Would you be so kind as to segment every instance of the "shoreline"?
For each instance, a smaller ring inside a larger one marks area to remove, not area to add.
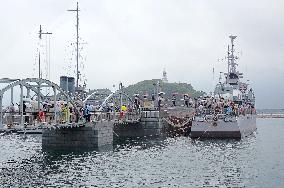
[[[266,113],[260,113],[262,114],[257,114],[257,118],[284,118],[284,114],[280,114]]]

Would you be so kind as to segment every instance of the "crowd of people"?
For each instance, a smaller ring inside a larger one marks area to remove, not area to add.
[[[163,107],[173,106],[173,107],[178,105],[177,102],[177,94],[173,94],[172,98],[170,99],[165,98],[165,93],[163,92],[161,92],[156,95],[152,94],[150,99],[147,94],[143,95],[143,98],[140,98],[139,94],[135,94],[134,97],[134,107],[137,109],[141,108],[139,107],[150,108],[156,106],[157,106],[159,110]],[[188,107],[190,107],[191,106],[193,102],[191,98],[188,94],[184,94],[183,98],[182,100],[184,101],[182,105]],[[172,104],[167,103],[171,100]]]
[[[220,114],[233,115],[235,116],[255,113],[255,108],[253,104],[249,101],[245,101],[243,100],[239,101],[235,101],[221,97],[203,96],[196,98],[191,97],[189,94],[183,94],[182,97],[175,93],[174,93],[170,99],[165,98],[162,92],[157,95],[157,106],[159,109],[163,108],[181,106],[195,109],[196,115],[207,114]],[[143,104],[145,104],[145,101],[149,100],[146,95],[140,100],[139,95],[135,95],[134,101],[136,108],[143,107]],[[155,101],[155,97],[152,96],[152,101]]]
[[[56,121],[59,123],[74,122],[76,121],[76,116],[74,108],[72,106],[68,106],[66,102],[61,101],[54,103],[56,104],[52,103],[45,102],[41,104],[39,110],[37,104],[31,104],[30,102],[24,101],[23,104],[23,110],[24,122],[26,125],[29,124],[34,125],[38,122],[44,122],[49,123],[53,122],[55,117],[56,117]],[[7,107],[4,114],[6,122],[7,125],[11,126],[16,123],[20,123],[20,118],[19,118],[21,114],[20,105],[14,105],[13,103]]]
[[[195,100],[194,109],[195,107],[196,113],[197,115],[206,114],[215,114],[215,115],[219,114],[223,114],[227,115],[234,116],[249,114],[255,113],[255,110],[254,105],[249,102],[241,101],[235,101],[228,99],[221,98],[217,98],[206,96],[208,97],[199,98]]]
[[[165,93],[161,92],[156,95],[151,95],[150,98],[147,94],[140,98],[139,94],[135,94],[133,100],[134,103],[133,106],[128,105],[124,105],[120,106],[118,104],[108,105],[105,106],[102,111],[107,113],[107,116],[113,112],[120,112],[120,118],[123,117],[126,112],[139,112],[140,108],[149,108],[156,107],[160,110],[162,108],[181,106],[194,109],[196,115],[216,114],[220,114],[231,115],[235,116],[255,113],[255,109],[253,104],[248,101],[238,101],[236,102],[232,100],[221,98],[223,97],[213,98],[215,97],[206,96],[195,98],[192,97],[188,94],[178,95],[177,93],[173,93],[171,98],[165,98]],[[57,101],[56,103],[52,103],[44,102],[39,109],[35,107],[24,101],[23,106],[23,115],[25,116],[24,121],[28,124],[34,124],[35,121],[40,122],[45,122],[49,123],[53,122],[55,117],[57,122],[60,123],[77,122],[79,119],[79,117],[83,117],[86,122],[90,122],[92,114],[99,110],[94,105],[87,104],[79,110],[80,114],[76,114],[73,106],[67,104],[65,101]],[[20,107],[13,104],[8,107],[6,111],[9,117],[7,119],[10,125],[15,121],[14,115],[18,115]]]

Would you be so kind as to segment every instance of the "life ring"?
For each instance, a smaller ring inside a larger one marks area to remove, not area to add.
[[[214,120],[216,122],[218,119],[217,115],[216,117],[215,115],[213,118],[213,122]]]

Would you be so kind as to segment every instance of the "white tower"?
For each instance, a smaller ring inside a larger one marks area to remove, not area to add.
[[[163,75],[162,80],[164,83],[168,83],[167,74],[166,70],[164,69],[163,71]]]

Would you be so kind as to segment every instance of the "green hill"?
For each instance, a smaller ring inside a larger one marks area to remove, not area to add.
[[[165,92],[165,95],[167,98],[171,98],[173,93],[177,93],[180,95],[182,95],[186,93],[191,95],[193,97],[197,97],[202,95],[205,93],[202,91],[198,91],[194,90],[191,84],[185,83],[163,83],[162,80],[156,79],[152,79],[154,80],[145,80],[137,83],[133,85],[129,85],[129,86],[124,88],[124,91],[131,96],[132,96],[136,93],[143,95],[146,93],[150,96],[155,92],[157,91],[156,86],[153,84],[157,84],[159,82],[161,87],[161,91]]]

